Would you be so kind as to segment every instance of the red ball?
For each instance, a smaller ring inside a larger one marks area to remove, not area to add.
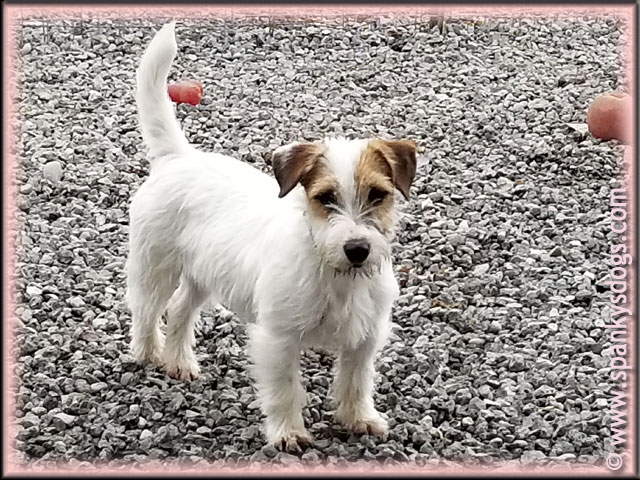
[[[595,98],[591,104],[587,112],[587,123],[589,130],[594,137],[604,140],[616,139],[628,143],[631,139],[631,133],[632,111],[631,100],[629,96],[621,93],[606,93]]]
[[[191,80],[168,85],[168,94],[172,101],[176,103],[187,103],[195,106],[199,104],[203,95],[203,87],[199,82]]]

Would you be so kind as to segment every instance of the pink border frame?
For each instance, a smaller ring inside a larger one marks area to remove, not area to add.
[[[444,11],[448,17],[477,16],[565,16],[602,13],[615,14],[628,21],[630,42],[622,47],[628,60],[627,79],[634,105],[636,100],[635,66],[633,46],[636,42],[636,5],[580,6],[537,5],[528,7],[516,7],[501,5],[465,6],[446,5],[346,6],[321,5],[289,6],[182,5],[178,8],[173,7],[146,5],[137,7],[101,6],[43,5],[24,7],[3,4],[5,40],[4,45],[4,85],[9,87],[4,90],[5,117],[10,117],[14,110],[11,101],[15,91],[14,69],[16,65],[12,54],[15,50],[11,36],[22,16],[47,16],[51,18],[77,18],[84,15],[127,19],[140,18],[140,15],[189,19],[202,15],[221,17],[231,15],[296,16],[389,15],[393,14],[426,15]],[[637,399],[632,395],[637,389],[637,365],[629,382],[628,445],[625,468],[613,473],[605,467],[565,466],[527,468],[518,466],[513,462],[482,467],[403,467],[333,468],[327,467],[308,469],[300,467],[279,468],[258,466],[245,468],[227,467],[217,470],[213,469],[168,467],[152,462],[131,470],[124,468],[104,468],[95,463],[91,469],[58,468],[26,468],[15,463],[11,456],[11,441],[15,438],[10,421],[4,422],[3,451],[4,475],[23,476],[45,473],[55,476],[73,476],[91,474],[171,475],[188,473],[192,475],[250,475],[273,474],[294,475],[302,473],[309,475],[343,474],[360,475],[414,475],[435,474],[449,476],[472,475],[476,476],[526,474],[540,476],[573,475],[592,476],[632,474],[637,471],[635,427],[637,422]],[[627,237],[635,262],[629,269],[629,304],[635,313],[636,262],[637,258],[634,248],[637,230],[635,209],[637,194],[634,183],[636,177],[635,142],[626,148],[625,156],[629,159],[629,228]],[[11,156],[10,146],[16,135],[8,122],[4,130],[4,197],[3,224],[6,233],[11,223],[10,215],[13,210],[14,187],[9,180]],[[3,364],[3,376],[8,382],[3,397],[5,412],[13,412],[13,397],[7,394],[12,390],[12,373],[15,363],[10,353],[12,321],[4,321],[5,356]],[[13,320],[13,286],[10,280],[14,265],[10,254],[14,246],[10,238],[5,235],[4,254],[8,262],[3,281],[5,287],[4,318]],[[629,358],[635,359],[637,337],[632,333]],[[637,132],[635,108],[631,120],[632,132]],[[631,330],[636,332],[635,316],[630,316]]]

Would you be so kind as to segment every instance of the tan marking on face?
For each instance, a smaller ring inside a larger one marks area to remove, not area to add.
[[[372,141],[361,156],[355,170],[355,178],[358,200],[362,209],[369,212],[367,216],[385,233],[389,231],[393,224],[394,194],[393,174],[391,166],[385,155],[384,149]],[[373,190],[386,194],[382,200],[372,203],[369,198]]]
[[[328,220],[329,210],[316,198],[321,195],[329,192],[333,193],[338,201],[340,200],[339,193],[339,185],[335,177],[331,174],[329,169],[322,158],[317,161],[309,172],[301,181],[307,196],[310,208],[309,208],[311,215],[324,221]]]
[[[377,139],[370,142],[368,148],[378,151],[384,160],[386,160],[391,169],[391,179],[393,184],[401,193],[405,199],[409,199],[410,187],[415,177],[417,166],[417,161],[416,154],[417,146],[415,142],[407,140],[381,140]]]

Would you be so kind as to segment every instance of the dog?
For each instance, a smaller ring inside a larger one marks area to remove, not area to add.
[[[314,345],[337,353],[337,371],[333,386],[337,420],[356,433],[386,437],[389,424],[375,408],[373,400],[375,356],[388,337],[392,306],[400,292],[391,261],[391,243],[398,223],[400,195],[407,199],[416,171],[416,143],[404,140],[330,138],[319,142],[294,142],[274,150],[271,161],[275,178],[239,160],[221,154],[201,152],[188,142],[177,120],[167,92],[167,76],[177,52],[174,21],[160,28],[143,55],[138,69],[136,99],[141,129],[151,167],[149,176],[131,199],[126,299],[132,315],[131,348],[137,363],[162,365],[170,377],[182,380],[196,379],[200,369],[193,350],[195,343],[194,325],[205,302],[219,302],[248,323],[248,348],[259,401],[265,417],[265,435],[268,443],[293,452],[313,441],[302,420],[305,393],[301,384],[300,356],[303,349]],[[166,311],[166,335],[161,329],[161,319]]]

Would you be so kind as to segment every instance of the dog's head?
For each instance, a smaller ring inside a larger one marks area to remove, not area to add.
[[[343,273],[371,275],[391,253],[391,241],[397,217],[395,195],[396,190],[408,199],[410,186],[416,173],[416,145],[413,141],[363,140],[331,139],[316,143],[293,143],[277,149],[274,153],[272,163],[275,176],[280,187],[280,197],[284,197],[300,184],[306,195],[308,216],[314,241],[323,261],[338,272]]]

